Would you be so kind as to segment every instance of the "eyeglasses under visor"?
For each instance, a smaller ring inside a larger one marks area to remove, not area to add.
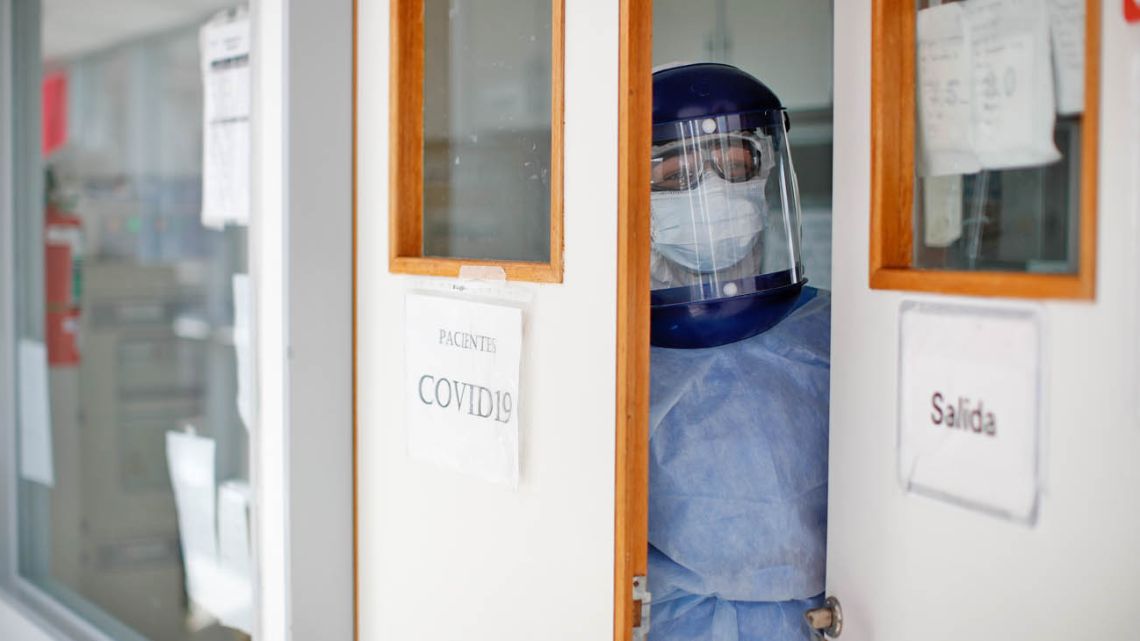
[[[684,191],[696,188],[710,171],[729,182],[744,182],[754,178],[763,172],[766,163],[771,163],[764,141],[755,134],[716,134],[695,139],[684,139],[669,143],[656,149],[651,160],[651,190],[656,191]]]

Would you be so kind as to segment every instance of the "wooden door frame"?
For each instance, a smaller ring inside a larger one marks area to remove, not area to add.
[[[632,578],[647,573],[648,537],[649,358],[650,311],[649,238],[649,160],[651,149],[652,81],[652,0],[620,0],[618,182],[616,400],[614,598],[614,641],[629,641],[640,620],[640,609],[632,595]]]

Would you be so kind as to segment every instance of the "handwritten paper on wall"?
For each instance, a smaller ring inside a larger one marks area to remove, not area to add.
[[[918,102],[921,144],[920,173],[924,176],[938,176],[978,172],[980,168],[973,144],[971,101],[973,69],[968,29],[961,3],[952,3],[923,10],[918,13],[917,28],[919,102]]]
[[[251,491],[248,483],[240,480],[228,480],[218,487],[218,529],[220,582],[225,588],[228,598],[220,601],[215,608],[218,618],[224,625],[249,632],[252,628],[252,612],[250,516]]]
[[[924,244],[928,247],[948,247],[962,236],[963,226],[963,177],[954,175],[928,177],[923,179]]]
[[[166,436],[167,460],[174,492],[180,540],[185,566],[186,588],[191,601],[205,613],[217,619],[221,624],[250,633],[252,629],[252,586],[250,570],[249,485],[243,481],[227,481],[218,486],[215,480],[215,443],[213,439],[169,431]]]
[[[250,57],[250,24],[247,16],[242,14],[232,17],[224,14],[202,27],[200,33],[201,59],[204,89],[202,225],[219,229],[230,223],[243,225],[248,223],[250,204],[250,120],[251,106]]]
[[[248,274],[233,274],[232,281],[234,320],[232,332],[235,351],[237,383],[237,396],[236,401],[239,415],[247,431],[252,428],[254,399],[253,360],[251,340],[250,309],[252,305],[250,279]]]
[[[166,454],[175,500],[180,539],[185,566],[186,586],[190,599],[200,604],[207,601],[214,582],[212,576],[218,555],[216,533],[215,443],[213,439],[169,431],[166,436]]]
[[[43,343],[29,340],[21,340],[18,347],[19,405],[20,474],[22,478],[50,487],[54,486],[54,474],[47,352]]]
[[[1049,15],[1044,0],[969,0],[965,5],[970,26],[974,71],[974,113],[976,151],[983,166],[989,170],[1043,165],[1061,159],[1053,141],[1053,132],[1056,115],[1050,47]]]
[[[1049,164],[1062,158],[1052,139],[1058,103],[1054,90],[1054,60],[1052,43],[1056,39],[1055,10],[1044,0],[970,0],[920,10],[917,24],[919,101],[920,175],[931,176],[973,173],[981,169],[996,170]]]
[[[519,381],[522,335],[522,310],[516,307],[424,294],[409,294],[406,298],[406,359],[405,404],[409,429],[409,453],[413,458],[439,464],[488,481],[517,487],[519,479]]]
[[[1049,0],[1049,6],[1053,56],[1053,62],[1056,84],[1057,113],[1064,115],[1080,114],[1084,110],[1085,26],[1085,0]]]

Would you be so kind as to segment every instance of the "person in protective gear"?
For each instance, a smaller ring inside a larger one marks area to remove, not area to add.
[[[800,206],[787,135],[788,117],[777,96],[755,77],[727,64],[699,63],[660,69],[653,76],[653,152],[651,162],[651,390],[649,524],[649,586],[653,599],[650,641],[712,640],[717,641],[811,639],[803,612],[822,603],[825,552],[829,377],[830,295],[807,286],[800,256]]]

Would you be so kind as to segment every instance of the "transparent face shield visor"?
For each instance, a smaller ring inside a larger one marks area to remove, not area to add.
[[[800,283],[804,279],[800,254],[800,210],[798,190],[782,111],[774,110],[713,118],[703,118],[655,126],[651,170],[651,295],[654,305],[721,299],[774,290]]]

